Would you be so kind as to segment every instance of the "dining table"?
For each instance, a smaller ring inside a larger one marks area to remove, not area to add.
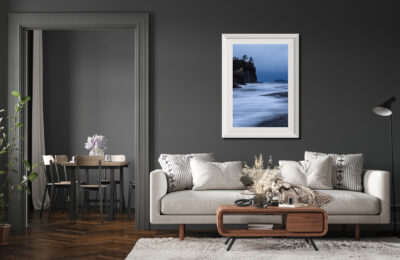
[[[123,183],[124,175],[124,168],[126,168],[132,163],[129,161],[101,161],[101,168],[104,169],[109,170],[110,174],[110,201],[111,205],[108,214],[110,220],[115,220],[115,196],[116,192],[115,177],[117,171],[119,168],[120,182],[120,203],[119,212],[122,213],[126,210],[124,195],[124,187]],[[72,184],[77,182],[75,175],[80,173],[77,172],[76,162],[70,161],[66,162],[59,162],[58,165],[65,167],[67,171],[68,177]],[[78,202],[77,204],[76,187],[78,185],[71,185],[71,202],[72,204],[70,208],[70,218],[74,223],[76,222],[77,208]],[[83,164],[79,163],[79,169],[84,169],[88,177],[89,175],[90,169],[98,169],[98,167]]]

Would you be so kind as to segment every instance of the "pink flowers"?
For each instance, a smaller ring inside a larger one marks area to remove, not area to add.
[[[106,137],[101,135],[96,134],[88,138],[87,141],[85,144],[85,149],[90,150],[94,149],[96,147],[101,149],[102,150],[108,149],[107,148],[107,141]]]

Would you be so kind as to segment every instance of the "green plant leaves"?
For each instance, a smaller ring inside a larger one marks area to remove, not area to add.
[[[32,166],[32,170],[39,166],[40,164],[41,163],[36,163]]]
[[[20,103],[22,105],[23,105],[32,99],[31,98],[30,96],[26,96],[23,98],[22,99]]]
[[[24,164],[26,169],[29,171],[31,170],[31,166],[29,162],[27,160],[23,160],[23,164]]]
[[[29,176],[28,178],[30,182],[31,180],[31,182],[37,178],[38,174],[37,172],[32,172]]]
[[[12,91],[11,94],[12,96],[16,97],[20,97],[20,93],[16,91]]]
[[[19,128],[21,128],[23,125],[23,123],[20,122],[15,125]]]
[[[1,170],[0,171],[0,175],[7,173],[5,172],[7,171]]]
[[[0,151],[0,155],[4,154],[8,151],[5,150],[1,150],[3,151]]]

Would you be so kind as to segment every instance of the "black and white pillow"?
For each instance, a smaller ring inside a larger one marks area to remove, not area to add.
[[[168,188],[168,192],[178,191],[180,190],[191,189],[193,185],[191,169],[190,164],[190,159],[195,158],[199,160],[210,162],[214,162],[214,157],[212,153],[201,153],[197,154],[161,154],[158,160],[163,170],[167,174]]]
[[[338,189],[356,191],[362,191],[362,172],[363,168],[364,160],[363,154],[349,154],[345,155],[341,154],[328,154],[315,152],[311,152],[305,151],[305,160],[309,160],[326,156],[330,156],[333,160],[332,179],[333,188]]]

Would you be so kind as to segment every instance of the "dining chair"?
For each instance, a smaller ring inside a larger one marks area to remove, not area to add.
[[[53,156],[51,155],[44,155],[42,156],[43,162],[45,169],[46,181],[46,185],[43,196],[40,214],[40,219],[42,216],[43,210],[46,194],[50,189],[50,205],[48,218],[50,218],[54,210],[58,192],[58,189],[69,189],[71,185],[70,183],[62,182],[59,177],[57,173],[54,173],[55,165],[55,160]]]
[[[55,155],[55,165],[56,173],[60,180],[60,182],[71,184],[71,182],[68,177],[67,170],[66,166],[61,166],[60,163],[65,162],[69,162],[69,159],[67,155]],[[70,195],[67,189],[65,189],[64,194],[64,204],[69,206],[70,204]],[[77,188],[76,191],[77,201],[79,201],[79,193]],[[60,166],[61,167],[63,168],[63,172],[61,174],[59,170]],[[85,184],[85,181],[81,180],[83,181],[80,181],[81,184]],[[75,182],[76,186],[78,184],[78,180],[76,180]]]
[[[85,202],[89,202],[89,191],[96,191],[100,207],[100,217],[102,225],[103,223],[103,194],[105,194],[108,185],[101,183],[102,164],[103,156],[76,156],[75,159],[76,163],[77,177],[79,185],[79,192],[81,193],[82,203],[82,219],[84,218],[85,206]],[[86,180],[88,184],[80,184],[80,167],[84,167],[82,166],[88,167],[92,167],[97,169],[97,178],[96,184],[89,184],[89,179]]]
[[[128,200],[127,211],[128,219],[130,219],[131,207],[132,209],[131,204],[132,199],[131,201],[131,199],[133,194],[135,194],[134,191],[136,186],[136,182],[133,180],[129,183]]]
[[[122,161],[126,161],[126,156],[124,155],[110,155],[111,161],[117,162]],[[110,178],[107,178],[106,169],[104,169],[104,176],[101,181],[102,184],[111,184],[111,182]],[[117,189],[114,189],[114,194],[115,202],[119,203],[119,205],[122,209],[122,201],[125,201],[120,198],[118,198],[117,191]],[[120,189],[121,187],[121,178],[120,180],[116,180],[114,179],[115,186],[116,185],[120,185]],[[116,205],[115,203],[114,205]]]

